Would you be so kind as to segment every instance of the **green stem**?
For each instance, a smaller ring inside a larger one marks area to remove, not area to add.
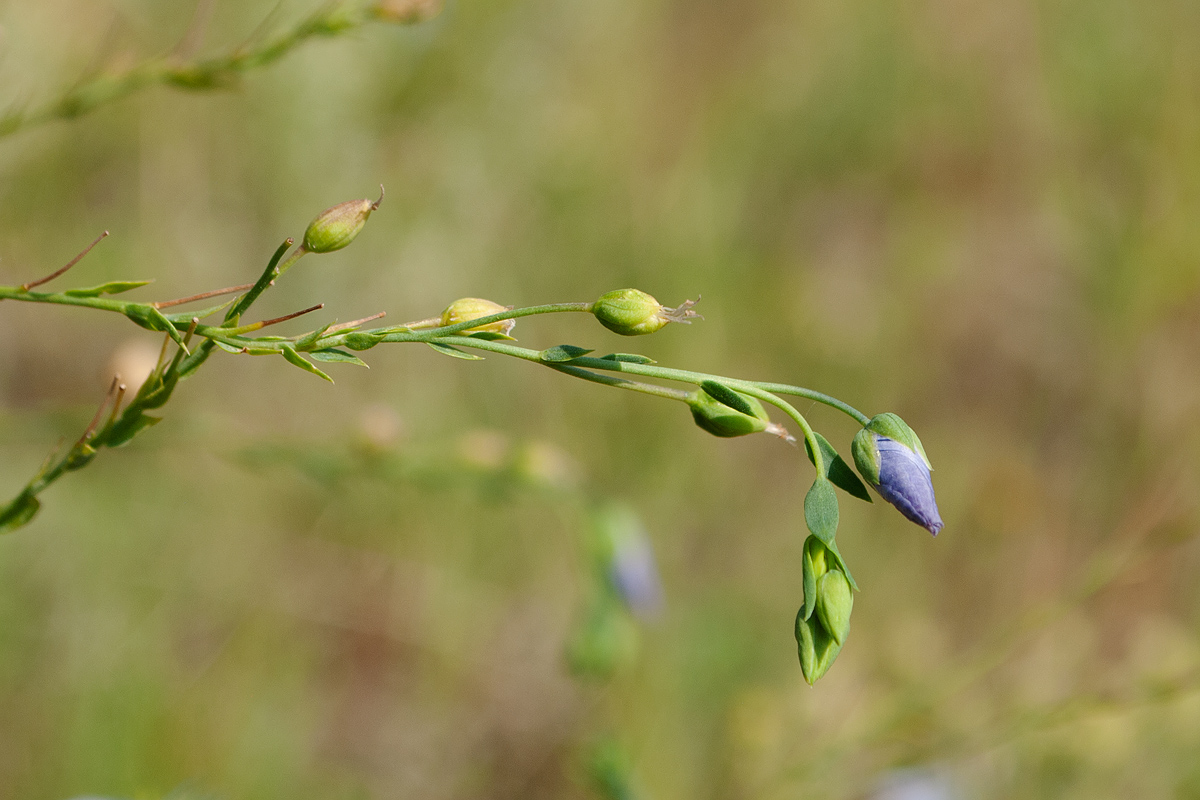
[[[420,328],[420,338],[390,338],[394,334],[416,333],[410,325],[393,326],[364,332],[369,333],[385,333],[390,334],[383,341],[427,341],[431,338],[450,335],[467,330],[485,326],[496,322],[543,314],[567,312],[582,312],[591,313],[592,303],[558,303],[510,309],[490,315],[460,322],[452,325],[438,327]],[[441,318],[432,318],[418,321],[412,324],[423,326],[428,323],[435,322]]]

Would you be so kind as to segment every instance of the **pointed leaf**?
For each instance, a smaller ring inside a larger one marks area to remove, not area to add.
[[[332,321],[325,325],[303,336],[297,340],[295,345],[298,350],[302,350],[315,344],[320,337],[333,325]]]
[[[71,297],[86,298],[93,298],[105,294],[113,295],[129,291],[151,283],[151,279],[143,281],[114,281],[92,287],[66,290],[63,294]]]
[[[194,318],[199,319],[203,319],[225,309],[238,299],[234,298],[219,305],[214,306],[194,312],[181,312],[165,315],[167,319],[173,322],[184,322],[189,323]]]
[[[515,337],[496,331],[479,331],[470,333],[464,332],[461,334],[473,338],[490,341],[502,340],[511,341],[516,341]]]
[[[700,384],[701,389],[719,402],[739,412],[753,417],[757,416],[755,408],[748,403],[745,397],[721,383],[715,381],[707,380]]]
[[[852,496],[870,503],[872,499],[866,487],[858,476],[839,455],[834,447],[819,433],[814,432],[823,457],[827,478],[836,486]],[[806,438],[805,449],[810,461],[816,465],[811,448]]]
[[[139,414],[132,416],[123,416],[115,425],[105,441],[105,445],[111,448],[121,447],[126,444],[141,432],[157,424],[162,421],[162,417],[156,417],[145,414]]]
[[[40,509],[40,501],[26,489],[6,506],[0,509],[0,534],[15,530],[30,522]]]
[[[434,342],[427,342],[428,345],[440,353],[449,356],[466,360],[483,360],[483,357],[470,353],[465,352],[456,348],[446,345]]]
[[[561,363],[570,361],[594,351],[571,345],[565,344],[545,349],[538,355],[543,362],[554,363]]]
[[[221,341],[213,339],[214,344],[221,349],[232,354],[242,354],[242,348],[233,346]]]
[[[353,364],[369,368],[365,362],[350,353],[332,348],[308,352],[308,356],[317,361],[331,363],[346,363]]]
[[[817,594],[816,595],[818,577],[812,555],[812,545],[822,546],[817,538],[811,535],[806,538],[802,560],[802,576],[804,596],[804,605],[801,610],[802,618],[807,621],[815,611]]]
[[[648,365],[656,364],[656,361],[646,356],[636,354],[618,353],[613,353],[601,357],[602,360],[608,360],[625,363]]]
[[[380,343],[384,337],[384,334],[359,332],[347,334],[344,340],[345,344],[350,350],[357,351],[361,351],[369,349]]]
[[[806,495],[804,506],[805,520],[810,531],[827,546],[832,543],[836,534],[839,518],[836,493],[832,483],[819,475]]]
[[[289,363],[332,383],[334,381],[330,377],[310,362],[305,359],[293,349],[289,347],[284,347],[281,351],[282,355]]]
[[[832,541],[827,544],[827,549],[835,557],[836,565],[845,575],[854,591],[860,591],[858,586],[836,546],[836,541]]]

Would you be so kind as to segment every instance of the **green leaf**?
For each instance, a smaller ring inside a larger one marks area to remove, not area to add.
[[[449,356],[466,360],[483,360],[483,357],[471,353],[467,353],[456,348],[446,345],[434,342],[427,342],[428,345],[440,353]]]
[[[173,322],[190,323],[193,318],[198,319],[203,319],[225,309],[238,299],[234,298],[219,305],[211,307],[194,312],[181,312],[165,315],[167,319]]]
[[[656,361],[646,356],[636,354],[618,353],[613,353],[600,357],[603,360],[608,360],[625,363],[648,365],[656,364]]]
[[[94,298],[104,294],[114,295],[132,290],[153,282],[145,279],[145,281],[114,281],[92,287],[66,290],[63,294],[71,297],[84,298]]]
[[[225,351],[232,354],[242,354],[242,348],[236,347],[214,339],[213,341],[216,346]]]
[[[583,356],[593,351],[589,349],[582,348],[572,345],[564,344],[548,348],[540,352],[539,357],[543,362],[554,363],[561,363],[570,361]]]
[[[380,343],[384,339],[384,334],[376,334],[361,332],[356,332],[346,335],[345,340],[345,346],[354,351],[361,351],[369,349]]]
[[[30,522],[40,509],[41,505],[39,499],[26,489],[0,511],[0,533],[16,530]]]
[[[823,457],[827,478],[836,486],[852,496],[870,503],[872,499],[866,487],[858,476],[840,456],[832,445],[819,433],[814,432]],[[811,447],[806,438],[805,446],[810,462],[815,463]]]
[[[354,364],[368,368],[368,364],[350,353],[332,348],[308,352],[308,356],[317,361],[331,363],[345,363]]]
[[[141,432],[161,422],[163,418],[140,413],[135,415],[125,415],[115,425],[105,441],[106,446],[113,448],[120,447],[126,444]]]
[[[313,331],[297,340],[295,345],[298,350],[303,350],[311,346],[317,342],[325,332],[329,328],[334,324],[330,322],[320,328]]]
[[[745,397],[721,383],[715,381],[707,380],[700,384],[701,389],[720,403],[749,416],[756,417],[756,409],[749,403]]]
[[[827,548],[835,558],[838,567],[845,575],[851,586],[855,591],[859,591],[859,588],[840,553],[837,548],[835,540],[828,543]]]
[[[331,383],[335,382],[329,376],[310,362],[305,359],[291,347],[284,347],[280,351],[285,359],[290,363]]]
[[[815,611],[816,603],[816,593],[817,581],[820,576],[817,575],[812,552],[813,547],[823,547],[819,539],[811,535],[806,538],[802,560],[802,574],[804,597],[804,605],[801,610],[803,619],[808,620]]]
[[[836,534],[839,516],[836,492],[832,483],[822,476],[818,476],[806,496],[804,504],[804,511],[807,528],[819,539],[827,545],[832,543]]]
[[[473,338],[489,341],[503,340],[510,341],[516,341],[515,337],[496,331],[479,331],[470,333],[464,332],[458,335],[464,335]]]

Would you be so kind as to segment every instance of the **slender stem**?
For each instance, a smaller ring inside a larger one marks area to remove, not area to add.
[[[686,402],[690,394],[681,390],[601,374],[569,365],[548,363],[544,365],[561,373],[603,385],[630,390],[654,396]]]
[[[802,431],[806,442],[811,453],[816,471],[818,475],[823,477],[827,474],[823,455],[815,437],[815,433],[805,418],[790,404],[773,394],[755,387],[745,387],[738,390],[775,405],[795,421]]]
[[[31,288],[47,283],[60,276],[69,270],[85,256],[102,240],[111,234],[106,230],[100,235],[81,252],[72,259],[65,265],[52,273],[39,279],[24,284],[20,287],[23,291],[27,291]]]
[[[799,396],[824,404],[843,412],[865,426],[871,419],[850,405],[822,393],[801,387],[782,384],[751,381],[730,378],[723,376],[651,365],[622,362],[585,356],[572,361],[571,365],[585,368],[629,373],[641,376],[688,383],[697,385],[708,380],[718,381],[746,394],[754,394],[754,390]],[[456,341],[447,343],[488,350],[529,360],[540,361],[536,351],[518,347],[502,342],[492,342],[466,337],[456,337]],[[382,341],[426,341],[423,331],[418,338],[407,338],[415,334],[387,334]],[[438,329],[430,334],[443,337],[448,329]]]
[[[160,309],[189,303],[218,296],[240,292],[253,288],[254,284],[243,284],[210,291],[172,300],[156,302],[152,304],[156,308]]]
[[[426,341],[429,336],[445,336],[500,321],[542,314],[565,312],[580,312],[591,313],[592,303],[558,303],[510,309],[498,313],[445,326],[428,328],[428,333],[422,329],[423,339],[385,339],[385,341]],[[376,332],[385,332],[402,333],[401,328],[412,329],[411,323]],[[417,321],[415,325],[423,326],[428,323],[440,321],[440,317]]]

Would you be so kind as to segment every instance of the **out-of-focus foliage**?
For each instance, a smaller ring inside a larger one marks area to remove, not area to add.
[[[420,27],[377,27],[306,45],[227,92],[194,95],[162,87],[0,140],[0,275],[13,284],[51,271],[106,228],[114,234],[75,269],[79,285],[151,276],[163,298],[253,279],[281,238],[298,233],[316,210],[387,185],[387,201],[352,248],[299,266],[262,306],[280,314],[321,301],[347,320],[385,309],[395,321],[433,316],[458,296],[518,304],[582,300],[634,285],[670,304],[703,293],[704,323],[665,328],[641,351],[709,371],[794,382],[826,390],[871,413],[896,410],[919,432],[933,463],[944,530],[935,541],[880,504],[844,504],[838,543],[863,591],[838,665],[811,690],[800,676],[791,629],[801,592],[804,487],[795,452],[771,439],[716,440],[697,431],[685,407],[596,388],[521,364],[444,360],[426,348],[392,348],[333,387],[259,359],[225,357],[179,391],[167,422],[62,486],[33,525],[0,541],[0,798],[161,797],[183,784],[224,797],[589,797],[596,779],[582,748],[615,725],[644,792],[655,798],[885,797],[907,782],[950,797],[1149,797],[1200,793],[1200,633],[1197,404],[1200,400],[1200,49],[1200,14],[1190,3],[1042,2],[498,0],[454,3]],[[464,431],[486,428],[552,441],[582,465],[602,493],[624,496],[647,522],[664,577],[665,605],[635,664],[602,689],[571,682],[562,651],[587,578],[572,523],[542,498],[479,486],[370,479],[338,485],[288,469],[246,464],[232,442],[269,440],[336,450],[367,432],[400,452],[454,448]],[[80,310],[0,304],[0,485],[20,487],[58,437],[78,435],[112,375],[146,361],[147,331]],[[55,96],[84,73],[170,50],[186,31],[195,9],[175,0],[3,2],[0,104]],[[225,52],[260,26],[285,26],[313,5],[217,1],[200,51]],[[621,349],[621,340],[583,316],[519,324],[522,343]],[[844,454],[855,431],[841,416],[814,409],[814,421]]]

